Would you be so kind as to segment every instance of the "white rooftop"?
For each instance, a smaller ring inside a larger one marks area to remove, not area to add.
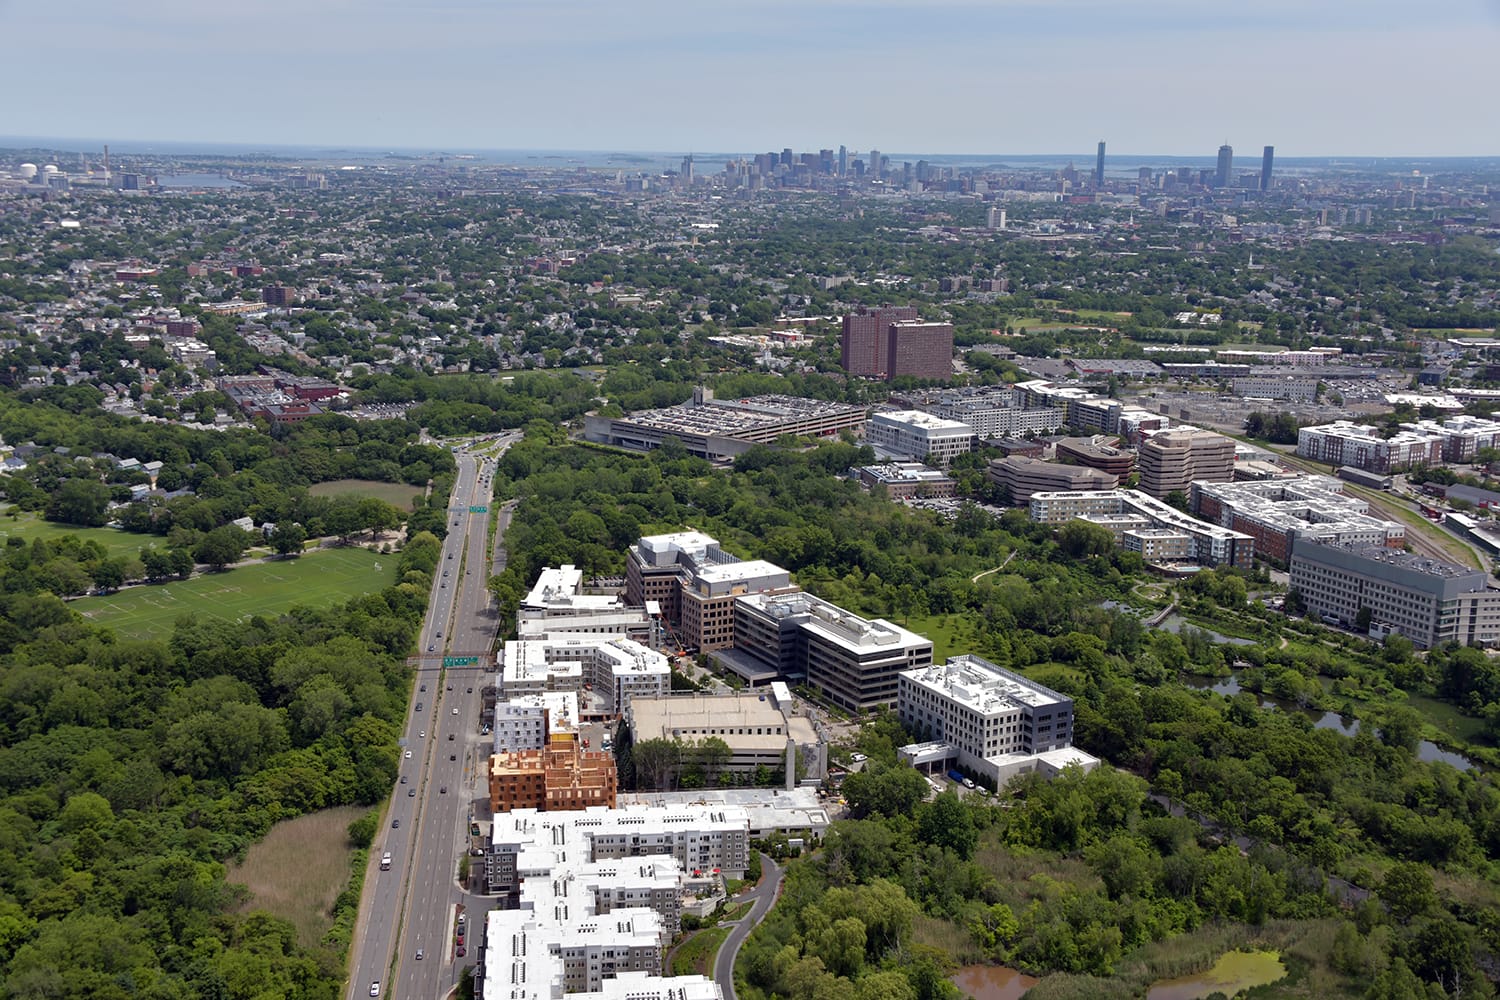
[[[1040,707],[1068,700],[1065,696],[977,657],[965,655],[950,657],[946,663],[932,665],[901,673],[902,678],[938,692],[983,715],[1024,707]]]

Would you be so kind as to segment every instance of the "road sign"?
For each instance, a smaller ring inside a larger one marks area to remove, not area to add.
[[[443,667],[450,667],[468,666],[477,664],[478,660],[478,656],[445,656],[443,659]]]
[[[474,505],[469,507],[469,512],[475,514],[484,514],[488,512],[488,507],[485,505]]]

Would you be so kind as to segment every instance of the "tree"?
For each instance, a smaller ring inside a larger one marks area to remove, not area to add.
[[[97,527],[105,524],[107,507],[111,499],[110,490],[106,485],[95,480],[80,478],[72,478],[64,481],[48,505],[46,512],[46,519],[63,523]]]
[[[969,859],[978,841],[978,832],[968,809],[951,788],[923,808],[918,825],[918,837],[925,842],[951,850],[965,861]]]
[[[293,522],[279,522],[269,538],[273,550],[282,555],[292,555],[301,553],[308,534],[301,524]]]
[[[198,543],[193,552],[193,556],[197,561],[218,569],[238,561],[249,544],[249,538],[243,530],[232,525],[225,525],[210,532]]]
[[[1414,862],[1399,862],[1388,871],[1377,892],[1393,916],[1405,923],[1434,909],[1438,902],[1431,873],[1427,866]]]
[[[926,779],[908,764],[879,764],[872,758],[865,770],[849,775],[843,783],[843,795],[856,816],[874,815],[887,816],[910,815],[922,801],[928,790]]]
[[[95,584],[102,593],[109,593],[119,588],[125,580],[124,559],[107,559],[96,563],[89,573]]]

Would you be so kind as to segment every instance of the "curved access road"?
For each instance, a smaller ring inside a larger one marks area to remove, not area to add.
[[[763,875],[759,887],[736,898],[738,902],[754,899],[751,910],[731,931],[719,949],[714,962],[713,979],[720,985],[725,1000],[738,1000],[734,983],[734,967],[739,949],[751,932],[765,917],[779,896],[784,872],[769,856],[761,853],[761,862]]]

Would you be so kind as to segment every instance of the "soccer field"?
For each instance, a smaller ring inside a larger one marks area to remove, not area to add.
[[[397,555],[382,555],[357,547],[313,551],[295,560],[257,564],[162,585],[134,587],[108,596],[83,598],[70,603],[91,622],[111,628],[122,637],[138,639],[168,638],[177,618],[190,613],[200,618],[233,621],[258,614],[273,616],[297,606],[321,607],[384,588],[396,581]]]

